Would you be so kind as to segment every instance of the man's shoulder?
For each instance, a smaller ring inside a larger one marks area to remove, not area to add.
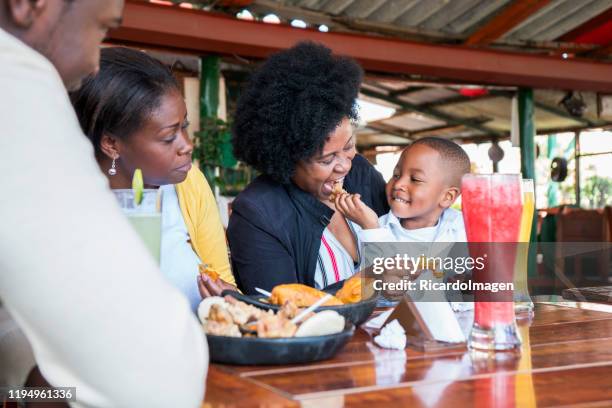
[[[55,88],[59,86],[63,90],[63,84],[55,68],[48,59],[38,52],[4,30],[0,29],[0,69],[3,75],[0,76],[6,80],[6,85],[13,84],[22,88],[29,88],[24,86],[28,83],[36,82],[40,86],[40,82],[44,82]],[[22,78],[29,81],[25,83],[15,82]]]

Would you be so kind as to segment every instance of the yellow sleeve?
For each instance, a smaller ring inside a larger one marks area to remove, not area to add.
[[[202,262],[207,264],[216,270],[224,281],[235,285],[235,280],[231,270],[225,233],[221,220],[214,195],[206,179],[200,170],[195,165],[190,171],[185,181],[176,185],[177,194],[182,213],[190,236],[192,247]]]

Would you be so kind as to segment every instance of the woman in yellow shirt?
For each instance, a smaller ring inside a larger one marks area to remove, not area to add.
[[[70,95],[82,129],[94,145],[96,160],[108,178],[111,189],[130,188],[134,170],[139,167],[142,171],[145,187],[162,189],[162,236],[160,266],[163,274],[188,297],[194,311],[201,299],[197,284],[198,264],[206,263],[216,270],[225,282],[235,283],[231,272],[224,231],[213,194],[201,171],[191,164],[193,145],[186,131],[188,124],[186,107],[178,84],[168,68],[142,51],[117,47],[102,49],[99,74],[85,80],[81,88]]]

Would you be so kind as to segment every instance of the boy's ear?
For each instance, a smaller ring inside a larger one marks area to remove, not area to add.
[[[445,209],[448,208],[454,203],[461,193],[459,188],[455,187],[448,187],[443,193],[442,198],[440,202],[440,206]]]

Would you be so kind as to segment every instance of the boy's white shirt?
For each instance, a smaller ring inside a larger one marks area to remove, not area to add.
[[[363,230],[357,227],[357,233],[359,244],[366,243],[393,243],[414,242],[431,243],[435,242],[444,243],[467,242],[463,217],[461,212],[451,208],[447,208],[441,215],[435,227],[428,227],[427,229],[435,229],[432,233],[419,234],[419,230],[407,230],[402,226],[399,218],[394,215],[391,211],[379,218],[379,228]],[[473,303],[469,302],[456,302],[452,301],[450,306],[456,311],[461,311],[473,309]],[[439,278],[434,278],[432,272],[421,275],[420,279],[436,281],[443,281]]]
[[[379,228],[364,230],[360,228],[357,232],[358,236],[360,242],[415,242],[415,236],[414,232],[419,230],[407,230],[402,226],[399,218],[398,218],[390,211],[379,218]],[[417,242],[467,242],[462,212],[449,208],[443,211],[436,227],[435,233],[431,240]]]
[[[4,220],[0,233],[0,300],[28,338],[41,371],[52,385],[77,387],[77,405],[112,407],[159,406],[194,407],[200,405],[204,393],[208,356],[205,337],[185,298],[165,280],[141,241],[122,214],[94,158],[93,148],[82,132],[58,73],[48,60],[19,40],[0,29],[0,150],[4,156],[0,163],[0,212]]]

